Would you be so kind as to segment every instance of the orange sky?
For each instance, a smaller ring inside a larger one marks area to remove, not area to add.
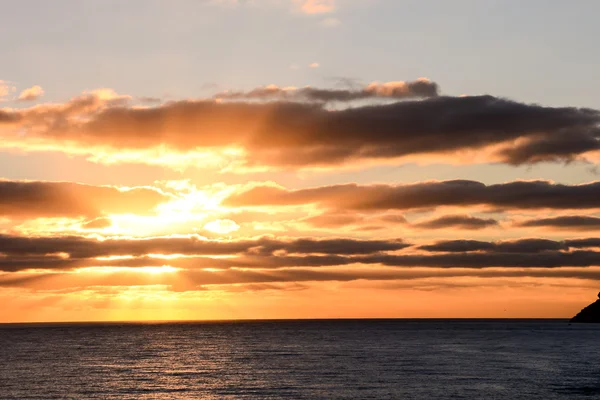
[[[203,60],[185,56],[172,36],[166,36],[174,51],[156,56],[161,63],[147,63],[157,81],[145,87],[130,86],[92,74],[99,62],[80,49],[90,64],[89,70],[64,65],[72,77],[62,89],[55,86],[65,72],[33,61],[25,53],[6,58],[14,76],[0,76],[0,303],[0,322],[60,321],[395,317],[402,318],[568,318],[595,299],[600,278],[600,181],[596,178],[600,149],[600,113],[595,106],[553,92],[551,100],[533,103],[525,85],[514,83],[509,95],[462,71],[449,74],[438,59],[432,68],[418,67],[448,80],[450,85],[400,68],[404,76],[361,63],[364,80],[350,78],[355,70],[339,62],[330,69],[307,48],[292,54],[304,57],[301,64],[283,54],[255,61],[272,73],[274,83],[264,80],[258,67],[220,76],[221,82],[195,81],[162,71],[176,65],[200,69]],[[309,24],[333,41],[343,28],[349,35],[357,29],[345,22],[378,8],[357,2],[294,1],[266,3],[210,2],[205,11],[219,15],[247,10],[258,22],[275,12],[299,25]],[[107,64],[129,61],[129,51],[96,56]],[[64,45],[72,51],[82,44],[71,38]],[[532,83],[549,81],[529,73]],[[370,54],[367,49],[347,43],[349,48]],[[125,81],[135,74],[120,74],[105,66]],[[240,66],[253,58],[239,55]]]

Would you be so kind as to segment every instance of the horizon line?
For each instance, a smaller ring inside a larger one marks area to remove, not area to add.
[[[429,321],[562,321],[569,322],[571,318],[565,317],[474,317],[344,317],[336,318],[258,318],[228,319],[170,320],[104,320],[72,321],[33,321],[11,322],[0,322],[0,326],[31,325],[141,325],[191,324],[245,323],[264,322],[308,322],[331,321]]]

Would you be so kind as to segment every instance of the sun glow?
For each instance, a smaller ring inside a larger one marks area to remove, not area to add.
[[[173,273],[179,271],[179,269],[171,266],[165,265],[159,267],[151,266],[147,266],[136,268],[137,269],[144,273],[150,274],[154,274]]]
[[[99,266],[79,268],[75,272],[82,273],[99,273],[103,274],[105,273],[128,272],[140,273],[156,275],[158,274],[173,273],[180,271],[180,269],[169,265],[163,265],[161,266],[152,266],[130,267],[109,266],[105,267]]]
[[[230,187],[223,187],[219,186],[199,189],[185,181],[156,182],[173,196],[172,200],[158,205],[155,210],[155,214],[149,215],[124,214],[120,215],[111,215],[112,226],[109,230],[111,234],[139,236],[160,235],[178,233],[192,233],[203,229],[214,233],[225,234],[238,230],[239,226],[233,221],[218,217],[228,212],[228,208],[221,206],[222,199],[234,190]]]

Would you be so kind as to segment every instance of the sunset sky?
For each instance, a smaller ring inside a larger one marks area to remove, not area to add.
[[[59,321],[378,317],[570,317],[595,298],[600,286],[600,100],[598,1],[512,0],[196,0],[0,1],[0,36],[4,40],[0,77],[0,322]]]

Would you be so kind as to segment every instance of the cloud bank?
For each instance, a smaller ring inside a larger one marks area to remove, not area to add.
[[[448,181],[432,181],[398,185],[382,184],[366,185],[350,184],[334,185],[303,189],[287,189],[279,186],[267,185],[258,185],[240,193],[234,193],[223,202],[230,206],[280,206],[313,204],[319,207],[341,211],[360,211],[405,210],[447,206],[463,207],[482,206],[510,209],[592,209],[600,208],[600,182],[594,182],[578,185],[569,185],[559,184],[548,181],[517,181],[499,184],[487,185],[476,181],[462,180],[450,180]],[[440,223],[459,222],[455,217],[453,221],[446,218]]]
[[[309,87],[302,88],[286,87],[280,87],[273,85],[256,88],[246,92],[227,91],[215,95],[215,99],[238,100],[291,100],[326,103],[331,102],[347,102],[360,100],[381,99],[389,99],[394,100],[416,98],[426,98],[438,96],[439,89],[437,84],[425,78],[409,82],[402,81],[381,83],[374,82],[359,90],[347,89],[324,89]],[[314,63],[309,66],[316,68],[320,64]]]
[[[168,201],[172,198],[154,188],[143,187],[131,188],[120,188],[112,186],[97,186],[66,182],[30,181],[22,181],[0,180],[0,216],[15,219],[46,217],[87,217],[94,218],[106,214],[122,214],[129,213],[144,214],[151,213],[154,208],[160,204]]]
[[[464,268],[478,269],[494,267],[513,268],[547,268],[600,266],[600,252],[587,249],[600,247],[600,238],[588,238],[559,241],[537,238],[492,242],[469,240],[443,241],[416,246],[398,239],[378,240],[364,240],[343,238],[317,239],[300,238],[276,239],[267,237],[226,241],[207,240],[196,236],[180,237],[161,237],[140,239],[116,238],[101,240],[79,236],[30,237],[10,235],[0,235],[0,246],[2,253],[0,260],[0,270],[10,272],[35,269],[42,270],[59,270],[89,267],[137,267],[169,265],[184,269],[215,268],[222,269],[239,268],[262,269],[347,266],[363,264],[391,267]]]
[[[596,230],[600,229],[600,218],[591,216],[584,216],[570,215],[568,216],[562,216],[546,218],[539,218],[518,222],[517,226],[523,227],[544,228],[564,229],[575,230]]]
[[[43,147],[66,152],[113,152],[158,150],[175,154],[233,149],[238,161],[247,167],[278,168],[310,168],[355,165],[364,162],[399,162],[403,159],[434,156],[462,162],[499,162],[516,165],[544,162],[564,162],[593,157],[600,148],[600,114],[597,110],[569,107],[549,107],[522,103],[489,95],[457,97],[437,96],[437,84],[426,80],[395,82],[371,85],[358,90],[321,89],[317,88],[288,89],[276,87],[265,87],[246,92],[223,93],[218,100],[181,100],[148,107],[136,107],[130,104],[131,96],[120,96],[106,89],[85,94],[62,104],[41,104],[30,108],[0,110],[0,136],[5,145],[25,150]],[[326,104],[332,101],[345,102],[363,100],[360,105],[331,109]],[[389,102],[369,102],[378,99],[393,100]],[[149,162],[141,155],[136,162]]]

